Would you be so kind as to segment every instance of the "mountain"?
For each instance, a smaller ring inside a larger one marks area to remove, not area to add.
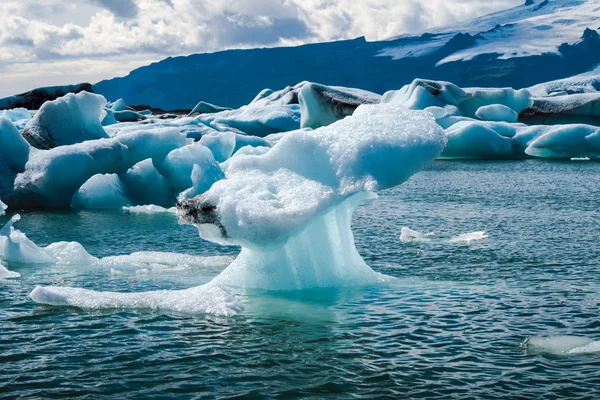
[[[417,77],[451,81],[463,87],[473,86],[522,88],[583,73],[600,63],[600,3],[596,0],[527,0],[523,5],[449,27],[438,29],[416,36],[405,35],[385,41],[368,42],[364,38],[291,47],[234,50],[170,58],[135,70],[126,76],[96,83],[97,90],[110,100],[124,99],[127,104],[145,104],[164,109],[191,109],[199,100],[230,107],[238,107],[251,101],[258,92],[265,88],[277,89],[306,80],[330,85],[357,87],[378,93],[398,88]]]

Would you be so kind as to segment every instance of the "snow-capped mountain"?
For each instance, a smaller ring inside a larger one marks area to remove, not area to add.
[[[132,71],[128,76],[104,81],[97,84],[97,89],[110,100],[122,98],[129,104],[145,104],[169,110],[191,108],[200,100],[220,105],[235,107],[248,103],[263,88],[277,89],[306,80],[332,85],[357,87],[379,93],[398,88],[417,77],[451,81],[463,86],[496,86],[527,87],[543,82],[560,79],[587,72],[600,62],[600,1],[594,0],[527,0],[523,5],[449,27],[437,29],[419,36],[401,36],[388,41],[368,42],[364,38],[294,47],[226,51],[171,58]]]

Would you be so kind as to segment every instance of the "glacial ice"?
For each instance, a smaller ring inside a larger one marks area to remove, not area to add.
[[[221,131],[238,131],[250,135],[263,137],[273,133],[292,131],[300,128],[300,106],[296,104],[294,105],[267,105],[258,107],[250,105],[236,110],[227,111],[211,114],[203,114],[197,117],[198,120],[215,129]]]
[[[0,118],[4,117],[16,124],[25,121],[29,121],[32,117],[31,113],[27,109],[23,108],[13,108],[15,109],[4,110],[0,110]]]
[[[14,181],[18,173],[22,172],[29,157],[30,147],[9,119],[0,117],[0,139],[1,143],[0,150],[0,194],[5,200],[11,192],[14,184]]]
[[[236,146],[236,134],[233,132],[218,132],[220,133],[208,134],[201,137],[200,144],[206,146],[212,153],[216,162],[222,162],[230,158],[234,151]]]
[[[600,352],[600,341],[595,341],[587,337],[569,336],[550,336],[548,337],[532,336],[523,343],[527,350],[534,353],[544,353],[556,355],[571,355],[595,353]]]
[[[71,204],[71,208],[102,209],[112,209],[117,210],[127,206],[132,206],[125,193],[125,188],[117,174],[98,174],[93,176],[80,187],[78,191],[74,194]]]
[[[197,114],[210,114],[225,111],[231,110],[231,108],[225,107],[217,106],[213,104],[207,103],[203,101],[200,101],[191,111],[188,115],[191,116]]]
[[[5,203],[4,204],[0,198],[0,216],[4,215],[6,210],[8,207]]]
[[[123,211],[130,212],[128,213],[146,214],[167,213],[171,213],[176,214],[176,208],[174,207],[170,208],[166,208],[151,204],[149,205],[129,206],[123,207]]]
[[[92,310],[131,309],[148,310],[187,315],[210,314],[218,316],[232,316],[242,311],[245,307],[236,298],[221,288],[215,285],[209,284],[183,290],[165,290],[137,293],[99,292],[85,289],[66,287],[49,287],[37,286],[30,294],[31,299],[37,303],[56,306],[69,306]]]
[[[173,206],[176,201],[176,196],[179,192],[173,185],[173,181],[167,181],[163,174],[159,173],[155,167],[152,159],[146,159],[134,165],[124,173],[119,175],[120,181],[124,187],[124,191],[127,198],[132,204],[139,205],[143,205],[152,204],[160,206]],[[164,167],[165,162],[161,163]]]
[[[0,279],[4,279],[19,278],[21,275],[17,272],[11,271],[1,264],[0,265]]]
[[[101,124],[102,115],[106,100],[102,96],[86,92],[75,94],[70,93],[53,101],[46,102],[27,124],[23,132],[23,137],[34,147],[41,149],[51,149],[59,146],[75,144],[94,139],[107,138],[108,136]]]
[[[499,104],[492,104],[494,105],[483,106],[479,108],[476,112],[476,117],[481,120],[488,121],[515,123],[518,122],[519,114],[512,109],[506,106]]]
[[[52,263],[56,260],[44,250],[28,239],[24,233],[14,228],[14,224],[20,220],[20,214],[15,214],[8,223],[3,226],[0,230],[0,260],[7,262],[20,263],[37,264]]]
[[[457,107],[462,117],[476,118],[476,113],[481,107],[493,105],[502,105],[511,109],[518,114],[523,110],[533,105],[530,92],[524,89],[516,90],[509,88],[461,88],[449,82],[416,79],[410,84],[397,91],[389,91],[383,95],[382,103],[401,104],[410,109],[424,109],[431,106],[444,107],[449,105]]]
[[[300,131],[287,134],[263,155],[242,155],[231,158],[224,179],[217,182],[206,193],[181,203],[178,212],[182,222],[196,225],[202,237],[218,243],[242,245],[241,254],[214,282],[225,285],[284,290],[374,282],[385,279],[368,267],[356,251],[350,226],[352,212],[365,199],[366,193],[399,185],[432,162],[441,152],[445,144],[443,132],[428,113],[408,110],[397,105],[362,105],[349,117],[313,131]]]
[[[320,127],[329,125],[352,114],[360,104],[378,104],[381,100],[381,96],[374,93],[357,89],[344,88],[340,87],[331,87],[319,84],[309,82],[302,86],[298,93],[299,101],[301,112],[301,127],[315,129]]]
[[[407,227],[401,227],[400,241],[404,243],[419,242],[446,243],[464,243],[469,244],[474,241],[482,240],[488,238],[488,236],[485,231],[470,232],[449,237],[441,237],[432,232],[430,233],[423,233]]]
[[[22,207],[69,207],[74,194],[88,179],[97,174],[123,173],[139,162],[149,158],[162,161],[169,152],[184,145],[186,141],[185,135],[176,128],[162,128],[147,131],[143,130],[120,134],[113,138],[89,141],[72,145],[59,146],[50,150],[32,152],[23,172],[17,175],[14,185],[14,191],[5,198],[8,204],[17,204]]]

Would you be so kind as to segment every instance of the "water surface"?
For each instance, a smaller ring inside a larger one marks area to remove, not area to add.
[[[204,283],[219,272],[220,267],[167,272],[135,269],[117,273],[105,267],[9,265],[22,274],[22,279],[0,281],[0,397],[79,398],[398,398],[464,399],[469,398],[550,398],[554,397],[597,398],[600,394],[600,353],[566,356],[531,352],[521,345],[529,336],[577,335],[600,339],[600,280],[599,276],[600,164],[588,162],[550,162],[531,160],[511,162],[439,162],[398,188],[382,192],[378,200],[359,209],[353,223],[358,250],[372,268],[400,279],[386,286],[275,293],[253,291],[242,295],[247,310],[234,318],[176,316],[139,311],[90,312],[71,308],[38,306],[27,297],[35,285],[67,285],[101,290],[132,291],[185,288]],[[94,211],[26,212],[17,227],[40,246],[59,241],[79,241],[94,256],[102,257],[148,250],[207,255],[235,255],[239,250],[202,241],[193,227],[177,225],[176,218],[168,214],[144,215]],[[402,226],[435,235],[436,240],[405,243],[398,240]],[[489,238],[469,243],[449,243],[447,238],[472,231],[486,231]]]

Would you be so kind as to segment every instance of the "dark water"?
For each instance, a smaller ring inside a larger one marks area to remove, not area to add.
[[[0,281],[0,397],[5,398],[304,398],[429,398],[433,399],[504,398],[598,398],[600,394],[600,353],[560,356],[530,352],[521,345],[528,336],[578,335],[600,340],[600,164],[585,162],[531,162],[439,162],[399,188],[381,193],[379,200],[359,209],[353,226],[359,251],[374,269],[401,279],[388,286],[284,293],[251,292],[244,295],[246,311],[232,318],[170,316],[147,312],[87,312],[76,309],[36,306],[27,296],[36,284],[68,285],[106,290],[131,291],[190,287],[207,281],[219,271],[113,275],[106,268],[13,265],[9,268],[22,273],[22,279]],[[83,212],[26,213],[18,227],[39,245],[65,240],[80,241],[93,256],[125,254],[142,250],[168,251],[201,255],[236,254],[237,249],[219,247],[200,240],[194,227],[178,226],[172,215],[137,215]],[[401,226],[436,234],[433,241],[402,243],[399,239]],[[448,243],[447,238],[472,231],[486,231],[489,238],[471,243]]]

